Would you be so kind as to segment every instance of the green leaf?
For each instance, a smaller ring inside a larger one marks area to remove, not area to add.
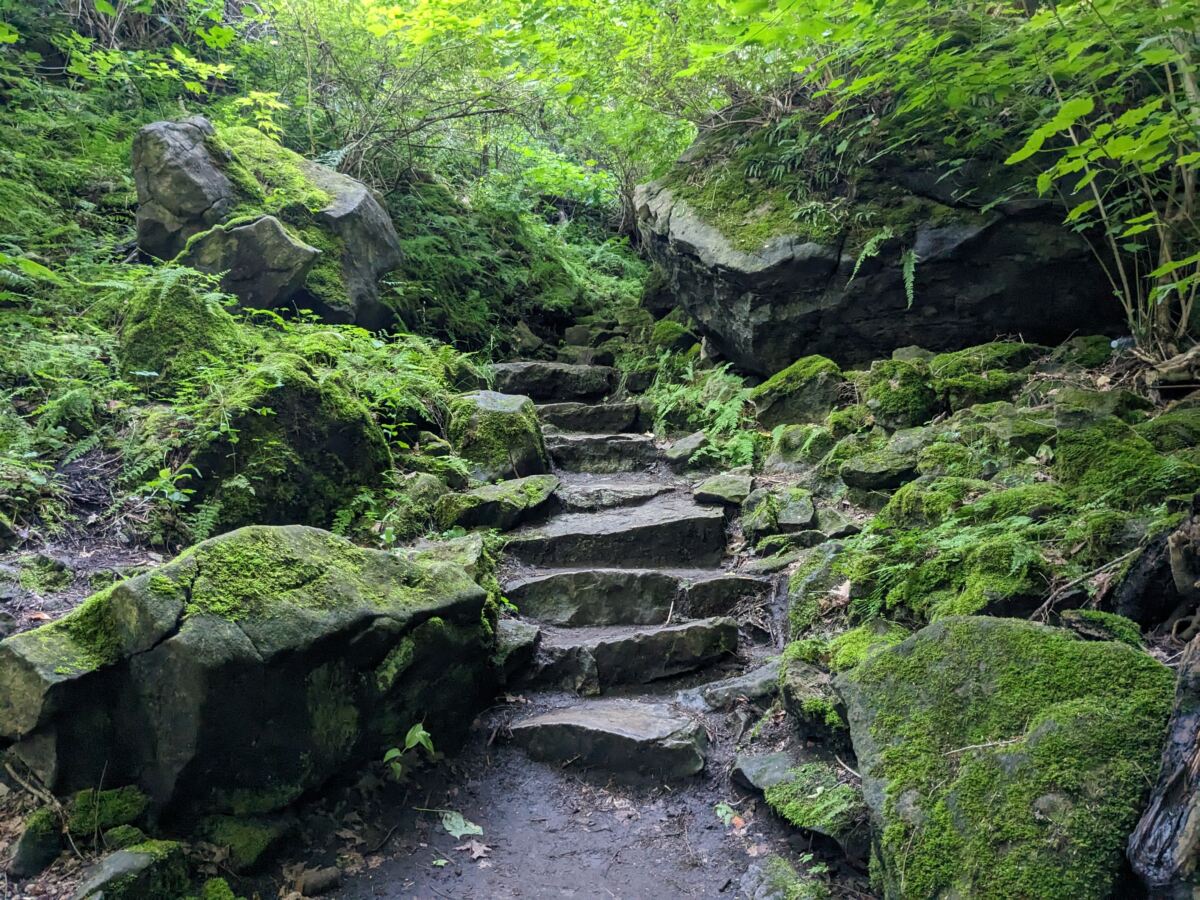
[[[465,819],[460,812],[451,810],[441,811],[441,820],[443,828],[453,837],[457,839],[461,838],[465,835],[483,835],[483,828]]]
[[[94,6],[97,12],[109,16],[115,16],[117,12],[116,8],[107,0],[94,0]]]
[[[19,33],[11,26],[4,22],[0,22],[0,44],[7,44],[16,43],[20,37]]]

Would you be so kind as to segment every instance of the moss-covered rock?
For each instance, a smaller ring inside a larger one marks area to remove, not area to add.
[[[1158,755],[1172,696],[1173,674],[1153,658],[1123,644],[1078,641],[1068,632],[1017,620],[957,617],[928,627],[898,646],[876,654],[836,681],[849,711],[851,732],[876,833],[880,886],[888,897],[1103,898],[1114,894],[1127,836],[1137,819]]]
[[[328,528],[337,512],[348,505],[360,491],[377,487],[393,463],[384,435],[363,405],[349,394],[336,378],[318,379],[317,373],[297,355],[275,354],[249,367],[229,388],[206,440],[194,449],[188,460],[198,471],[192,503],[214,508],[217,525],[224,530],[248,524],[303,524]]]
[[[877,422],[888,428],[896,429],[919,425],[930,420],[939,409],[939,400],[928,365],[918,360],[884,360],[873,363],[866,380],[865,403]]]
[[[1200,446],[1200,406],[1193,406],[1174,409],[1157,416],[1149,421],[1136,425],[1134,430],[1153,445],[1159,452],[1168,453],[1183,450],[1193,449]]]
[[[151,840],[112,853],[90,869],[75,896],[79,900],[175,900],[185,895],[190,880],[188,866],[183,844],[171,841]]]
[[[838,442],[829,428],[817,425],[806,424],[802,425],[785,425],[775,428],[772,434],[772,441],[764,466],[765,471],[775,473],[793,472],[815,466],[833,449]]]
[[[950,408],[956,410],[976,404],[1009,399],[1027,379],[1022,372],[1033,360],[1047,352],[1046,348],[1037,345],[1013,342],[994,342],[954,352],[937,355],[928,362],[935,392],[944,399]]]
[[[120,332],[121,374],[133,383],[151,379],[169,386],[192,376],[203,367],[217,361],[227,365],[246,354],[246,339],[235,321],[215,297],[192,277],[182,275],[166,283],[153,283],[134,292],[126,309]]]
[[[460,396],[452,401],[449,437],[454,448],[472,466],[472,476],[484,482],[542,474],[550,470],[535,406],[527,396],[478,391]]]
[[[282,817],[269,818],[252,816],[211,816],[203,820],[195,833],[205,841],[228,850],[228,865],[235,873],[253,869],[295,826],[294,818]]]
[[[119,850],[143,843],[148,840],[148,836],[141,828],[131,825],[119,825],[104,832],[102,836],[102,845],[110,850]]]
[[[438,523],[445,530],[455,527],[473,528],[478,527],[507,530],[543,510],[559,485],[558,477],[547,474],[499,482],[463,493],[444,494],[437,500],[435,512]]]
[[[116,789],[79,791],[74,797],[70,806],[67,826],[72,835],[85,836],[98,834],[114,827],[134,824],[142,818],[149,806],[149,797],[135,785]]]
[[[486,683],[492,639],[486,592],[458,565],[361,549],[327,532],[296,526],[276,528],[250,527],[198,544],[164,567],[112,586],[61,620],[0,642],[0,736],[16,743],[12,751],[55,789],[136,781],[166,815],[261,815],[284,807],[353,762],[376,758],[421,720],[444,748],[461,739]]]
[[[813,761],[792,769],[784,781],[766,788],[763,795],[770,807],[793,826],[833,839],[853,858],[862,858],[868,842],[867,810],[860,787],[843,778],[832,764]]]
[[[780,491],[761,488],[750,493],[742,503],[742,526],[747,536],[753,540],[769,535],[782,533],[787,534],[808,530],[816,526],[817,515],[811,492],[802,488],[787,488]]]
[[[17,840],[7,869],[8,873],[18,879],[29,878],[42,872],[57,858],[63,847],[62,827],[54,811],[49,807],[41,807],[27,817],[20,836]]]
[[[831,359],[815,355],[799,359],[752,390],[750,396],[755,406],[759,422],[770,429],[778,425],[821,422],[837,404],[843,381],[840,368]]]

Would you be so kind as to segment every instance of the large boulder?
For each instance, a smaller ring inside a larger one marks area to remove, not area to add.
[[[229,389],[220,419],[188,457],[199,476],[188,485],[195,490],[192,503],[209,505],[213,522],[223,529],[249,524],[304,524],[327,528],[360,490],[377,487],[393,464],[385,437],[364,406],[351,396],[335,378],[320,379],[300,357],[279,353],[249,367]]]
[[[403,262],[397,234],[379,199],[361,182],[303,158],[249,126],[215,129],[209,121],[198,116],[179,122],[155,122],[140,129],[133,143],[133,169],[138,192],[138,241],[144,252],[165,259],[174,259],[205,272],[223,275],[223,286],[249,306],[272,308],[283,305],[309,305],[329,321],[353,322],[374,330],[393,323],[396,314],[379,299],[379,277]]]
[[[108,588],[56,623],[0,641],[0,740],[14,742],[10,750],[56,792],[104,784],[138,784],[158,811],[171,820],[213,815],[258,815],[282,808],[347,766],[377,756],[401,742],[411,725],[422,721],[441,749],[453,748],[489,687],[490,628],[484,617],[486,594],[460,566],[361,549],[329,533],[308,527],[249,527],[197,545],[167,565]]]
[[[478,391],[459,396],[452,401],[449,437],[456,452],[470,463],[472,477],[485,482],[543,474],[549,471],[549,463],[535,406],[528,396],[497,393],[492,391]]]
[[[847,709],[851,734],[873,823],[879,872],[885,897],[1102,898],[1116,896],[1126,839],[1136,823],[1157,764],[1172,697],[1172,673],[1152,657],[1125,644],[1081,641],[1069,632],[1020,620],[961,617],[936,622],[894,647],[878,651],[835,681]]]
[[[860,261],[845,236],[816,242],[784,233],[751,247],[740,245],[704,218],[666,179],[638,187],[635,197],[640,235],[650,258],[663,269],[672,294],[718,351],[740,368],[768,376],[807,354],[824,354],[844,364],[885,356],[898,347],[914,343],[934,350],[959,348],[1000,334],[1019,333],[1027,339],[1053,344],[1078,331],[1101,331],[1119,326],[1120,309],[1084,238],[1061,226],[1061,210],[1052,204],[1008,203],[986,212],[920,198],[931,211],[917,214],[904,226],[911,234],[884,242],[874,257]],[[904,249],[917,254],[915,297],[910,309],[904,277]]]

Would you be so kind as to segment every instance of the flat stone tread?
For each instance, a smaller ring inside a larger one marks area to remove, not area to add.
[[[652,435],[630,432],[601,433],[579,432],[560,432],[546,435],[544,439],[547,443],[554,442],[583,445],[583,444],[644,445],[658,446]]]
[[[689,498],[674,494],[654,498],[639,506],[566,513],[538,526],[520,529],[511,533],[512,540],[518,540],[524,536],[549,538],[574,534],[596,535],[626,532],[635,527],[642,528],[690,520],[724,520],[724,514],[719,508],[701,505]]]
[[[728,617],[712,617],[665,625],[620,625],[565,627],[555,626],[542,626],[542,642],[544,646],[558,648],[581,647],[615,643],[648,635],[676,633],[697,629],[714,630],[736,623]]]
[[[525,567],[514,570],[507,576],[502,575],[501,582],[505,589],[562,576],[584,573],[604,574],[609,573],[622,578],[651,574],[661,574],[691,584],[729,577],[746,578],[767,585],[771,583],[770,577],[717,568],[689,568],[643,567],[626,568],[598,566],[579,566],[575,567]]]
[[[564,726],[612,734],[635,741],[652,741],[666,739],[694,725],[692,719],[664,704],[622,699],[601,699],[537,715],[514,724],[512,729],[519,730],[550,726]]]

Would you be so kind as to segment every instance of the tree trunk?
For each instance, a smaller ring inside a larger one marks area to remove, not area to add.
[[[1179,667],[1176,698],[1158,780],[1152,792],[1149,804],[1129,841],[1128,853],[1131,864],[1153,897],[1191,899],[1200,883],[1196,867],[1200,859],[1200,636],[1188,645]]]

